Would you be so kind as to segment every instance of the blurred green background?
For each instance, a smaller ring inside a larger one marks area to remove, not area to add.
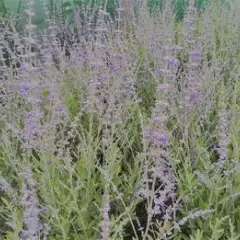
[[[73,19],[74,14],[74,10],[78,7],[82,9],[87,6],[93,7],[93,5],[98,6],[104,6],[105,0],[35,0],[35,10],[36,16],[34,20],[35,24],[39,25],[39,27],[44,27],[44,21],[45,17],[43,9],[43,1],[47,2],[50,13],[51,11],[51,16],[57,15],[61,14],[61,17],[67,19]],[[26,6],[26,0],[0,0],[0,14],[2,17],[6,17],[10,15],[13,16],[21,15],[21,14]],[[172,0],[173,5],[177,21],[181,21],[183,19],[185,7],[189,0]],[[160,13],[161,11],[162,4],[164,0],[145,0],[149,9],[150,13]],[[114,19],[117,4],[117,0],[108,0],[106,6],[109,13]],[[203,10],[210,0],[196,0],[195,3],[198,10]],[[137,2],[138,0],[134,0]],[[224,1],[220,0],[218,1]]]

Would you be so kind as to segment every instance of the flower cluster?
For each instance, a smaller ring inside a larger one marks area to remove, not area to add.
[[[186,116],[200,103],[201,99],[201,94],[200,90],[201,86],[201,82],[200,75],[201,77],[200,69],[202,56],[201,55],[201,50],[194,33],[195,27],[196,27],[195,22],[196,10],[194,6],[194,1],[190,1],[189,6],[187,10],[185,23],[186,25],[185,43],[187,44],[186,46],[188,50],[187,74],[186,83],[187,89],[184,89],[184,99],[183,103],[184,107],[183,107],[186,114]]]
[[[109,200],[109,195],[106,194],[102,197],[104,197],[104,202],[103,213],[103,217],[101,223],[101,240],[108,240],[109,238],[109,227],[110,223],[109,214],[110,209]]]
[[[158,80],[158,85],[156,88],[156,100],[152,112],[151,120],[148,126],[144,128],[143,135],[144,140],[146,140],[147,148],[147,156],[141,181],[141,189],[140,191],[143,197],[150,200],[152,207],[152,212],[148,212],[150,220],[154,216],[163,219],[170,219],[175,209],[174,204],[176,196],[176,185],[175,176],[171,166],[169,151],[169,141],[170,135],[166,125],[168,120],[169,100],[173,97],[173,91],[175,94],[173,83],[180,65],[179,61],[176,56],[178,51],[174,44],[174,36],[168,14],[172,15],[170,5],[167,5],[167,14],[165,15],[166,21],[169,21],[169,27],[165,27],[163,46],[159,46],[159,51],[161,52],[161,56],[156,58],[161,71],[160,76],[163,81],[163,83]]]
[[[38,83],[21,83],[19,87],[19,93],[23,98],[28,107],[24,114],[24,125],[22,130],[20,134],[23,141],[23,148],[27,149],[32,148],[39,149],[42,143],[42,139],[47,137],[49,135],[49,131],[54,129],[55,126],[63,121],[65,114],[64,108],[58,97],[57,93],[54,92],[51,85],[45,82]]]
[[[32,176],[32,172],[30,168],[26,167],[24,171],[20,174],[23,176],[24,180],[22,186],[22,198],[21,203],[23,211],[22,221],[23,229],[20,234],[20,239],[23,240],[29,240],[27,239],[35,240],[39,239],[39,234],[42,229],[42,224],[39,218],[40,211],[41,211],[39,207],[39,202],[35,187],[35,183]]]
[[[228,146],[230,142],[229,135],[229,123],[228,118],[229,114],[226,109],[227,108],[224,108],[219,111],[219,123],[218,127],[219,131],[219,141],[218,146],[220,147],[216,148],[216,152],[217,151],[219,155],[219,159],[215,165],[216,169],[220,170],[221,169],[223,168],[226,163],[228,155]]]
[[[152,115],[152,120],[148,127],[144,129],[144,137],[147,142],[148,149],[147,152],[147,156],[151,164],[146,164],[146,169],[144,170],[148,174],[143,174],[143,178],[148,178],[143,181],[144,184],[152,182],[153,183],[147,186],[143,186],[147,191],[143,195],[148,198],[149,192],[148,188],[150,187],[150,192],[153,191],[154,192],[153,205],[153,215],[161,216],[163,218],[170,218],[171,212],[169,206],[173,204],[175,196],[176,185],[175,184],[175,177],[170,165],[169,158],[168,150],[169,144],[169,134],[166,127],[166,118],[168,106],[167,102],[162,100],[161,97],[159,97],[155,104]],[[164,96],[164,95],[168,90],[168,84],[160,84],[158,88],[159,96]],[[151,178],[152,180],[148,179]]]

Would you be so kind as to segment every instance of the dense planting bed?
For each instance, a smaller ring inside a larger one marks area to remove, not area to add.
[[[33,0],[27,0],[24,14],[17,19],[6,16],[0,19],[0,233],[0,239],[11,240],[98,240],[161,240],[240,239],[240,160],[240,34],[239,1],[211,1],[202,12],[204,1],[190,1],[184,6],[179,0],[172,4],[163,1],[159,13],[153,12],[151,7],[154,1],[132,7],[129,0],[110,14],[106,6],[88,9],[76,8],[73,22],[65,19],[60,22],[58,16],[51,14],[46,1],[42,1],[46,22],[44,27],[34,24],[35,7]],[[179,19],[176,15],[176,6],[183,7],[184,12]],[[17,24],[20,20],[24,27]]]

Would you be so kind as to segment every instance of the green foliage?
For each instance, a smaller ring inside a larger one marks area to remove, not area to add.
[[[52,135],[43,139],[48,145],[38,149],[23,150],[20,130],[13,124],[23,121],[23,108],[9,109],[9,113],[1,117],[0,160],[0,176],[9,183],[9,192],[3,190],[3,182],[0,178],[0,228],[3,234],[0,239],[9,240],[19,239],[19,234],[24,228],[22,221],[23,210],[21,206],[22,184],[21,169],[27,164],[31,166],[40,206],[47,209],[40,214],[41,221],[49,227],[48,240],[72,240],[101,239],[101,225],[106,204],[110,205],[109,219],[110,239],[127,239],[150,240],[163,238],[181,240],[220,240],[225,239],[236,240],[240,239],[240,174],[240,147],[240,60],[239,31],[237,23],[220,19],[222,13],[220,5],[214,8],[210,39],[200,38],[205,32],[203,15],[199,14],[196,34],[206,61],[201,64],[201,101],[187,116],[185,94],[173,85],[174,95],[171,91],[165,101],[167,108],[166,113],[167,121],[166,128],[169,133],[169,144],[166,148],[168,154],[165,160],[171,167],[176,177],[176,197],[179,201],[170,219],[160,219],[150,218],[152,206],[150,200],[137,196],[136,189],[143,178],[142,173],[146,165],[150,165],[150,158],[148,154],[148,145],[144,138],[144,131],[151,122],[152,111],[157,97],[156,87],[164,81],[163,77],[154,75],[162,63],[158,65],[157,59],[152,56],[148,36],[133,43],[130,38],[124,40],[132,51],[125,59],[130,61],[123,76],[134,81],[135,98],[124,98],[113,104],[121,114],[120,122],[107,122],[109,102],[105,98],[100,111],[98,105],[102,99],[95,96],[90,99],[88,80],[108,73],[109,67],[104,64],[94,73],[94,67],[70,66],[66,64],[56,76],[61,92],[59,96],[67,110],[67,116]],[[229,142],[227,148],[227,161],[223,168],[217,168],[216,164],[219,160],[219,153],[212,148],[219,144],[221,118],[220,113],[223,108],[227,111],[228,119],[226,129]],[[89,1],[50,1],[51,12],[55,12],[59,3],[62,9],[62,14],[71,22],[76,5],[83,8]],[[152,219],[148,227],[152,230],[145,234],[145,238],[136,238],[139,220],[146,221]],[[183,20],[186,1],[177,0],[173,2],[176,13],[176,21]],[[184,25],[178,21],[174,26],[175,40],[180,46],[183,40]],[[122,89],[114,89],[114,77],[110,77],[110,81],[105,86],[108,91],[106,95],[121,93]],[[162,2],[152,0],[147,3],[153,14],[162,10]],[[120,63],[124,55],[124,47],[116,41],[118,46],[114,56]],[[51,90],[44,86],[40,91],[41,98],[47,98]],[[109,0],[106,7],[114,17],[115,3]],[[209,1],[200,0],[195,2],[198,9],[204,9]],[[178,60],[188,59],[187,48],[178,55]],[[7,9],[2,1],[1,13],[6,14]],[[96,91],[101,97],[105,88],[101,88]],[[103,196],[109,196],[109,203],[104,202]],[[20,101],[16,96],[10,105]],[[91,99],[92,109],[85,103]],[[103,1],[95,1],[98,6],[102,5]],[[114,39],[110,51],[114,51]],[[107,140],[107,145],[103,145],[105,136]],[[213,210],[205,215],[205,210]],[[213,47],[209,49],[209,41]],[[93,63],[95,55],[91,55]],[[15,119],[16,111],[20,111]],[[229,15],[232,9],[228,8]],[[42,106],[47,109],[47,104]],[[20,73],[17,77],[21,79]]]
[[[109,13],[112,18],[115,18],[116,10],[117,5],[115,0],[110,0],[106,1],[102,0],[56,0],[47,0],[49,10],[51,16],[56,15],[54,16],[70,23],[74,25],[75,21],[76,8],[81,9],[80,14],[82,19],[86,18],[86,12],[84,12],[87,8],[90,13],[94,9],[106,7],[106,11]],[[23,12],[26,7],[24,0],[0,0],[0,16],[5,18],[10,15],[15,15],[16,17]],[[176,16],[176,20],[179,21],[183,19],[184,15],[184,11],[187,1],[185,0],[172,0]],[[35,18],[35,23],[44,28],[44,22],[45,14],[42,7],[41,0],[35,0],[35,10],[37,13],[38,18]],[[147,0],[147,6],[152,14],[161,13],[164,1],[165,0]],[[204,9],[209,1],[207,0],[196,0],[196,6],[199,10]],[[221,1],[224,2],[224,0]]]
[[[175,13],[176,19],[176,21],[181,21],[183,19],[184,15],[186,1],[184,0],[174,0],[173,3]]]
[[[79,90],[74,82],[72,73],[68,73],[66,76],[66,79],[62,89],[64,101],[66,102],[66,105],[70,114],[71,119],[72,119],[77,116],[80,110],[80,90]]]
[[[1,16],[5,17],[6,16],[8,11],[7,12],[7,8],[5,4],[4,0],[1,0],[0,3],[0,12]]]
[[[150,117],[153,105],[156,98],[155,95],[155,91],[157,84],[157,83],[156,79],[152,76],[151,71],[155,71],[154,60],[149,59],[148,53],[147,52],[144,46],[140,44],[138,47],[138,64],[137,81],[136,86],[139,99],[141,102],[140,106],[141,106],[147,116]],[[149,64],[149,69],[143,66],[145,66],[146,65]]]
[[[149,0],[147,1],[147,5],[151,13],[160,13],[162,10],[163,5],[163,1]]]

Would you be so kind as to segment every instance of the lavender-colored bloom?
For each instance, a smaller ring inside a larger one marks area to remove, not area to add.
[[[145,138],[149,141],[150,145],[155,146],[161,147],[162,146],[166,146],[168,143],[168,134],[166,133],[163,134],[162,132],[156,129],[157,130],[151,129],[145,129],[144,132]]]
[[[154,196],[153,201],[154,199],[154,204],[158,206],[164,205],[164,198],[160,196]]]
[[[26,112],[25,115],[25,120],[32,119],[40,120],[44,115],[43,111],[39,110],[41,109],[35,109],[37,110],[33,110],[29,112]]]
[[[38,198],[35,187],[35,183],[32,177],[32,173],[30,168],[26,167],[25,171],[19,174],[23,176],[24,180],[22,187],[22,198],[21,203],[23,211],[22,221],[23,227],[23,229],[21,233],[21,238],[22,240],[35,239],[37,238],[42,228],[42,224],[39,218],[39,215],[40,211]]]
[[[54,124],[55,125],[63,121],[65,114],[65,110],[63,104],[59,102],[60,103],[56,103],[53,110],[54,112],[54,119],[52,119],[52,121]]]
[[[159,114],[154,114],[152,118],[152,121],[153,125],[158,126],[162,126],[164,123],[166,119],[164,119],[166,118],[158,115]]]
[[[115,72],[116,70],[116,68],[113,63],[110,62],[108,65],[108,66],[110,70],[110,71]]]
[[[189,101],[190,103],[195,104],[199,103],[201,99],[201,94],[198,92],[192,92],[194,93],[190,94]]]
[[[179,61],[175,58],[173,57],[171,58],[169,58],[168,61],[168,66],[170,69],[172,73],[176,73],[180,65]]]
[[[154,188],[159,189],[154,193],[153,204],[153,210],[152,208],[153,215],[160,215],[163,219],[165,214],[168,214],[167,218],[170,218],[170,212],[166,213],[166,210],[169,206],[168,201],[170,198],[174,201],[173,197],[175,196],[175,178],[173,172],[169,166],[168,157],[169,157],[168,153],[167,148],[169,144],[169,135],[166,126],[168,103],[161,98],[169,92],[170,86],[169,84],[161,84],[157,87],[156,91],[159,96],[154,105],[154,107],[151,121],[152,125],[144,129],[144,137],[148,142],[148,147],[147,156],[154,162],[153,166],[149,166],[146,174],[148,179],[144,182],[152,181],[152,178],[156,178],[160,179],[160,185],[156,181]],[[167,58],[168,69],[163,71],[163,76],[168,76],[168,81],[170,74],[174,75],[176,72],[180,64],[176,58],[171,56]],[[149,197],[149,193],[146,190],[146,198]],[[147,183],[145,188],[148,189]]]
[[[19,91],[22,96],[26,97],[28,95],[31,88],[30,89],[30,84],[28,83],[22,83],[19,87]]]
[[[34,70],[35,73],[40,73],[41,72],[41,68],[39,67],[35,67]]]
[[[197,62],[201,61],[201,51],[198,49],[193,49],[189,51],[190,62]]]
[[[161,208],[161,206],[155,204],[153,208],[153,211],[154,215],[160,215],[162,213]]]
[[[82,56],[82,58],[83,58],[86,63],[89,59],[88,53],[85,52]]]
[[[57,103],[59,104],[56,104],[55,108],[55,112],[58,113],[62,113],[64,110],[64,108],[62,104],[61,103]]]
[[[35,147],[37,139],[44,134],[44,130],[42,126],[40,121],[41,119],[44,115],[42,111],[38,110],[34,110],[30,112],[26,112],[24,118],[24,127],[22,131],[21,136],[25,142],[26,143],[25,145],[30,147]]]
[[[109,197],[108,195],[104,195],[104,201],[105,201],[103,209],[103,217],[101,223],[101,240],[108,240],[109,238],[109,229],[110,223],[109,214],[110,208],[109,201]]]
[[[20,72],[26,72],[27,70],[27,65],[23,63],[20,64],[20,70],[19,68]]]
[[[187,18],[185,22],[188,26],[189,27],[193,27],[195,23],[195,20],[192,18],[188,18],[188,20]]]
[[[158,68],[153,71],[153,72],[156,77],[162,76],[162,70]]]
[[[35,86],[37,85],[29,82],[24,82],[20,84],[18,90],[20,94],[21,95],[23,96],[25,100],[33,106],[34,105],[38,105],[41,101],[41,97],[40,90],[39,86]]]
[[[109,213],[110,209],[111,209],[109,204],[104,204],[104,209],[103,207],[104,212]]]
[[[123,59],[121,55],[117,54],[115,55],[112,56],[112,57],[117,60],[122,60]]]
[[[161,145],[165,145],[164,146],[168,144],[169,138],[168,140],[168,135],[166,132],[164,135],[160,136],[159,141],[160,139]]]

